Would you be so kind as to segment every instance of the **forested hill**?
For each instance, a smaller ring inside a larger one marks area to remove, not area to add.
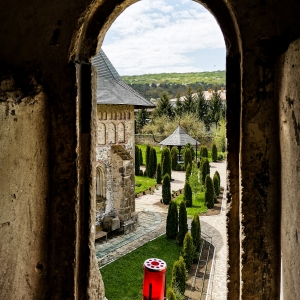
[[[170,98],[175,98],[178,91],[184,96],[187,86],[190,86],[195,92],[201,84],[204,91],[218,84],[218,88],[225,87],[226,77],[226,70],[222,71],[202,72],[180,73],[171,73],[151,74],[128,76],[122,76],[122,79],[129,85],[141,94],[146,98],[150,100],[152,98],[156,99],[160,97],[161,93],[164,91],[168,92]]]

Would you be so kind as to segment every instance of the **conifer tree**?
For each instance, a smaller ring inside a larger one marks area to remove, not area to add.
[[[151,149],[150,145],[147,145],[146,148],[146,173],[149,177],[149,171],[150,155],[150,149]]]
[[[172,164],[171,162],[172,166],[172,170],[176,170],[176,169],[178,162],[178,148],[175,146],[173,146],[171,150],[171,158]]]
[[[189,164],[188,164],[186,169],[186,173],[185,180],[188,181],[192,171],[192,166]]]
[[[188,164],[192,165],[192,154],[190,148],[186,148],[184,152],[184,167],[186,171]]]
[[[148,177],[153,178],[155,174],[156,170],[157,163],[156,158],[156,152],[154,148],[152,147],[150,147],[149,156],[148,170],[147,173]]]
[[[186,267],[188,271],[193,263],[193,261],[195,252],[195,248],[193,243],[193,239],[190,232],[187,232],[184,239],[183,244],[183,250],[182,252]]]
[[[217,202],[217,197],[219,196],[220,192],[220,188],[218,176],[217,177],[216,172],[213,177],[213,180],[212,181],[215,194],[215,202]]]
[[[144,165],[143,164],[143,159],[142,150],[140,147],[139,151],[140,155],[140,166]]]
[[[161,159],[162,163],[161,167],[162,171],[162,178],[165,174],[169,174],[169,175],[171,179],[171,156],[169,148],[168,149],[167,147],[162,150],[162,154]]]
[[[140,167],[140,161],[139,154],[139,150],[138,146],[135,146],[135,175],[137,176],[139,175]]]
[[[219,172],[217,171],[215,171],[215,175],[218,176],[219,182],[219,189],[220,187],[221,181]]]
[[[170,203],[171,199],[170,181],[170,177],[169,174],[165,174],[163,177],[162,190],[162,195],[163,203],[167,205]]]
[[[178,232],[178,213],[177,206],[175,202],[176,201],[170,201],[169,206],[166,224],[166,234],[167,238],[172,239],[176,239]]]
[[[179,212],[179,229],[177,237],[177,239],[180,246],[181,244],[182,246],[185,235],[188,230],[187,219],[187,214],[185,201],[183,201],[180,203]]]
[[[156,180],[157,184],[161,184],[162,180],[161,169],[161,165],[162,164],[158,163],[156,173]]]
[[[207,173],[205,181],[205,205],[210,209],[214,207],[214,203],[215,195],[212,181],[210,176]]]
[[[167,299],[170,300],[176,300],[176,297],[174,292],[172,288],[170,287],[168,287],[166,294]]]
[[[212,161],[215,162],[218,160],[218,153],[216,145],[217,144],[213,144],[212,147]]]
[[[202,184],[204,184],[205,183],[206,175],[209,175],[210,173],[210,167],[209,162],[207,158],[203,158],[201,159],[200,170],[200,176]]]
[[[186,207],[192,207],[192,190],[190,185],[188,181],[186,181],[184,187],[184,199],[186,203]]]
[[[172,277],[171,286],[174,288],[178,288],[179,292],[183,295],[185,291],[186,282],[187,278],[186,272],[186,268],[184,260],[182,256],[180,256],[178,260],[174,262],[172,272]]]
[[[191,224],[191,234],[193,239],[193,243],[196,251],[199,251],[200,248],[201,234],[200,220],[198,214],[199,213],[195,213]]]

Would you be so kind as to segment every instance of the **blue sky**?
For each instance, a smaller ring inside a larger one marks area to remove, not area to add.
[[[128,8],[117,18],[108,31],[105,37],[102,47],[104,51],[115,67],[120,75],[134,75],[176,72],[180,73],[187,72],[197,72],[206,71],[225,70],[225,60],[226,50],[223,36],[219,26],[212,15],[201,5],[190,0],[141,0]]]

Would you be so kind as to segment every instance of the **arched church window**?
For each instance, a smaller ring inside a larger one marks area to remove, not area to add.
[[[105,176],[104,172],[102,168],[97,168],[96,171],[96,194],[97,198],[105,199],[106,197],[106,183]]]
[[[105,124],[101,123],[98,123],[98,144],[106,144],[106,128]]]
[[[114,124],[113,123],[109,123],[111,124],[108,124],[108,143],[115,144],[116,142],[116,129]]]
[[[118,142],[120,143],[124,143],[125,141],[125,128],[123,123],[119,123],[118,126]]]

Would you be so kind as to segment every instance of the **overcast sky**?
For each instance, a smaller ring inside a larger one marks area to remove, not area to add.
[[[115,67],[120,75],[134,75],[176,72],[180,73],[187,72],[197,72],[206,71],[225,70],[225,57],[226,53],[224,39],[221,31],[213,16],[201,5],[190,0],[142,0],[128,7],[115,21],[107,33],[102,48]]]

